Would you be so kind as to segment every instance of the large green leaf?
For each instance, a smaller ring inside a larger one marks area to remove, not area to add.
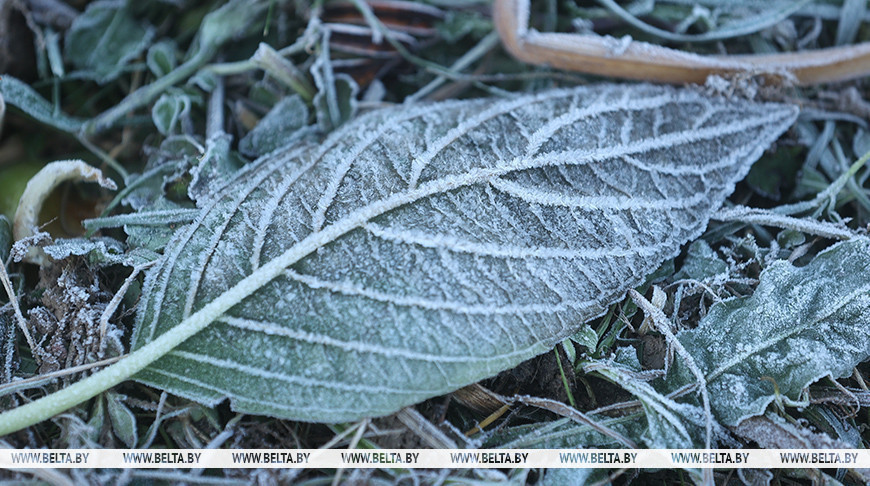
[[[777,261],[761,274],[759,286],[751,297],[726,301],[713,306],[697,328],[679,333],[677,337],[704,373],[714,414],[721,423],[732,426],[751,416],[762,414],[769,403],[775,399],[774,381],[782,395],[797,401],[801,390],[824,376],[844,377],[851,374],[854,367],[870,356],[870,239],[861,238],[838,244],[819,254],[806,267],[796,268],[786,261]],[[669,388],[674,389],[695,380],[677,358],[673,374],[668,377]]]
[[[229,397],[235,410],[311,421],[342,421],[383,414],[490,376],[546,350],[584,325],[703,231],[710,216],[762,152],[793,122],[797,110],[788,106],[707,97],[695,91],[645,85],[602,85],[499,100],[487,99],[395,108],[374,112],[346,124],[321,144],[304,143],[274,152],[247,166],[203,205],[202,214],[169,242],[163,262],[149,273],[132,342],[133,356],[162,356],[135,376],[138,380],[209,405]]]

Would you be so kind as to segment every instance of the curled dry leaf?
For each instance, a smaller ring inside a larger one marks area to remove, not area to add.
[[[113,190],[117,189],[116,184],[110,179],[104,176],[100,170],[89,165],[80,160],[66,160],[49,163],[28,181],[24,192],[21,197],[14,216],[13,231],[13,236],[16,241],[36,235],[38,228],[38,216],[44,201],[57,186],[66,181],[85,181],[96,182],[102,187]],[[30,248],[24,259],[29,262],[41,265],[47,262],[45,254],[39,248]]]

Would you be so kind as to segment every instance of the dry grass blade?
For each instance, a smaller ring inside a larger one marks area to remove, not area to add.
[[[866,43],[790,53],[720,56],[704,56],[633,40],[629,38],[618,39],[589,34],[542,33],[528,29],[529,13],[529,0],[495,0],[493,4],[493,16],[496,27],[507,50],[517,58],[525,62],[598,75],[670,83],[692,83],[703,84],[710,75],[730,76],[741,75],[759,75],[774,83],[793,82],[799,85],[809,85],[855,79],[870,74],[870,43]]]
[[[89,370],[97,367],[110,365],[116,362],[125,356],[125,355],[105,359],[93,363],[89,363],[35,376],[25,379],[18,380],[0,385],[0,396],[2,396],[17,391],[36,387],[51,380],[62,377]]]
[[[17,298],[15,294],[10,280],[4,264],[0,263],[0,279],[8,296],[16,317],[16,321],[27,341],[29,347],[32,349],[36,349],[36,344],[28,331],[26,321],[23,316],[19,307]]]
[[[691,371],[697,380],[702,399],[706,422],[705,425],[706,431],[705,444],[705,448],[711,448],[712,434],[712,413],[710,407],[710,401],[706,385],[706,380],[702,372],[698,367],[694,359],[671,331],[668,319],[662,311],[647,300],[640,293],[631,288],[628,292],[631,298],[647,315],[651,317],[656,329],[664,335],[669,346],[673,346],[676,351],[685,361],[687,366]]]
[[[395,414],[396,418],[428,445],[433,448],[452,449],[458,448],[457,444],[416,410],[410,407],[406,407]]]
[[[629,448],[636,449],[640,447],[634,442],[620,433],[602,425],[593,420],[582,412],[565,404],[551,399],[535,397],[524,395],[520,395],[510,398],[506,398],[506,401],[519,403],[544,409],[582,424],[588,425],[598,432],[613,439]]]

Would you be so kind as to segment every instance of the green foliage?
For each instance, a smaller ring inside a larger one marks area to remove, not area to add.
[[[462,447],[621,447],[613,433],[647,447],[703,447],[708,417],[719,447],[756,446],[733,425],[758,414],[810,445],[828,440],[860,449],[870,436],[850,408],[865,402],[868,355],[866,287],[869,247],[863,237],[831,246],[830,240],[862,234],[870,223],[870,172],[859,158],[870,150],[865,83],[857,82],[800,90],[785,86],[761,87],[751,76],[724,87],[764,99],[787,100],[804,108],[799,121],[775,144],[753,140],[763,155],[708,226],[706,208],[685,235],[672,211],[645,218],[644,208],[636,208],[608,247],[636,244],[635,238],[662,230],[678,234],[665,254],[641,255],[614,278],[619,285],[593,314],[527,317],[520,328],[510,327],[514,315],[435,319],[429,309],[374,310],[365,296],[340,294],[327,306],[323,286],[296,292],[299,275],[341,284],[345,293],[369,283],[381,297],[419,290],[417,286],[353,273],[377,267],[360,261],[398,261],[395,278],[442,270],[424,289],[479,306],[495,295],[553,304],[537,293],[552,285],[568,303],[585,294],[562,284],[613,273],[620,263],[596,269],[576,265],[555,279],[527,259],[491,266],[487,255],[472,262],[448,247],[403,254],[403,244],[355,245],[334,234],[270,283],[257,279],[254,293],[233,306],[211,290],[244,277],[254,235],[263,233],[265,263],[301,239],[315,214],[331,222],[337,207],[366,207],[396,187],[377,182],[435,151],[430,143],[481,113],[470,107],[451,123],[351,144],[360,117],[391,104],[394,119],[414,109],[431,118],[465,98],[498,97],[602,81],[520,64],[499,48],[486,0],[426,1],[434,15],[396,15],[354,1],[338,23],[351,18],[361,35],[349,36],[329,16],[335,3],[275,1],[143,2],[97,0],[68,7],[62,1],[30,6],[22,32],[0,14],[0,28],[15,48],[0,42],[0,100],[6,104],[0,160],[0,239],[0,260],[9,259],[12,215],[27,179],[49,160],[79,158],[122,174],[122,190],[106,195],[69,182],[54,193],[41,220],[53,239],[41,241],[56,267],[97,275],[98,285],[83,290],[102,307],[113,292],[126,292],[109,320],[111,349],[120,350],[132,338],[134,310],[159,301],[190,302],[182,308],[161,308],[158,335],[209,302],[230,306],[217,320],[139,375],[158,390],[130,381],[84,406],[70,400],[52,412],[66,415],[3,438],[16,447],[198,447],[219,438],[224,447],[320,447],[346,426],[325,427],[210,407],[228,395],[240,409],[269,414],[260,402],[291,392],[296,400],[366,408],[364,388],[390,404],[383,413],[401,405],[383,390],[412,396],[408,404],[495,372],[539,351],[552,358],[553,344],[561,350],[556,386],[548,387],[545,356],[481,384],[501,395],[528,394],[566,401],[594,422],[582,424],[518,403],[484,433],[467,440],[462,433],[490,415],[456,399],[436,398],[413,407],[429,420],[445,418],[448,435]],[[598,33],[644,40],[703,54],[789,52],[868,41],[870,13],[864,0],[662,0],[531,3],[533,30]],[[40,368],[0,290],[0,406],[9,409],[72,384],[92,394],[118,383],[72,375],[30,384]],[[399,377],[354,376],[359,369],[411,369],[412,361],[397,359],[380,368],[372,350],[391,356],[433,342],[426,356],[443,356],[450,343],[476,331],[473,350],[460,359],[515,353],[502,362]],[[658,285],[655,303],[706,378],[713,414],[705,418],[696,377],[631,299],[616,303],[625,287]],[[272,225],[261,231],[265,215],[224,206],[272,157],[284,164],[266,183],[280,181],[300,203],[268,204]],[[529,222],[501,219],[514,205],[490,205],[506,186],[464,200],[467,237],[477,237],[489,225],[506,233]],[[244,332],[221,321],[230,316],[250,318],[260,311],[283,315],[301,344],[288,347],[266,332]],[[595,167],[605,186],[631,193],[645,183],[672,196],[672,183],[691,193],[690,177],[675,181],[656,174],[613,175],[599,159]],[[469,160],[480,161],[535,133],[516,129],[534,121],[524,112],[506,121],[496,142],[478,134]],[[33,268],[13,262],[7,268],[26,320],[47,292]],[[601,200],[554,223],[546,203],[527,213],[557,229],[597,210],[590,234],[604,235],[616,211]],[[527,470],[504,475],[412,473],[418,483],[527,482]],[[606,481],[613,471],[568,469],[536,472],[541,485]],[[140,272],[169,258],[202,272],[203,289],[190,290],[191,277],[153,271],[146,286]],[[446,232],[452,201],[420,214],[418,231]],[[339,479],[324,471],[273,471],[268,480],[317,484]],[[326,164],[349,160],[344,180],[364,188],[354,194],[330,187]],[[162,478],[169,482],[250,480],[247,472],[224,471],[219,479],[180,472]],[[803,471],[738,472],[743,481],[787,483]],[[681,473],[644,471],[634,484],[686,482]],[[75,471],[74,482],[116,482],[117,471]],[[702,162],[735,144],[707,144],[683,155]],[[564,168],[520,182],[535,190],[565,178]],[[391,214],[367,219],[352,235],[385,229]],[[312,389],[337,382],[350,389],[321,402]],[[589,129],[613,145],[644,123],[627,130]],[[83,332],[57,343],[71,350],[101,337]],[[372,481],[407,482],[405,474],[385,469],[366,476]],[[327,150],[329,134],[350,140],[341,155]],[[365,434],[361,446],[391,447],[390,438]],[[551,234],[558,245],[568,245],[580,230]],[[133,471],[132,481],[153,481],[161,473]],[[191,363],[200,348],[219,361]],[[450,376],[451,386],[432,385],[439,372]],[[174,330],[179,344],[198,329]],[[537,342],[535,351],[515,352],[527,340]],[[590,197],[581,187],[559,197]],[[492,280],[507,266],[518,276]],[[321,207],[324,194],[333,194],[337,205]],[[541,119],[559,124],[559,112],[553,110]],[[598,146],[577,136],[575,141],[590,151]],[[182,379],[153,377],[174,369]],[[862,484],[850,472],[837,480]],[[718,204],[731,189],[707,198]],[[234,395],[244,388],[253,406]],[[682,122],[702,120],[696,113],[683,116]],[[521,237],[498,243],[519,246]],[[395,421],[376,425],[393,431]],[[453,187],[445,200],[464,191]]]
[[[136,420],[134,415],[124,402],[125,397],[113,392],[109,391],[105,393],[105,397],[109,419],[110,419],[114,433],[127,447],[132,448],[136,447],[138,440],[138,434]]]
[[[102,0],[90,3],[84,12],[76,17],[65,37],[64,56],[78,71],[78,75],[98,81],[103,84],[112,81],[125,69],[127,64],[146,50],[154,35],[154,28],[146,23],[136,19],[130,10],[128,1],[108,1]]]
[[[147,55],[146,62],[151,73],[156,77],[162,77],[174,70],[177,66],[176,52],[177,48],[175,42],[168,40],[163,40],[153,44],[149,49]]]
[[[253,157],[261,156],[294,141],[304,134],[303,128],[308,127],[309,112],[300,95],[293,95],[280,100],[253,129],[239,141],[239,149],[243,154]]]
[[[0,79],[0,93],[7,104],[17,107],[28,115],[45,124],[66,132],[73,133],[79,130],[84,122],[81,120],[70,117],[60,112],[32,88],[19,80],[9,75],[3,75]]]
[[[827,375],[836,378],[849,376],[856,365],[870,357],[870,240],[860,238],[838,244],[819,254],[806,266],[797,268],[785,261],[775,262],[761,274],[759,285],[751,297],[730,300],[713,306],[695,329],[684,331],[677,336],[705,374],[715,416],[723,424],[733,426],[750,416],[760,415],[777,396],[796,402],[800,401],[802,390]],[[668,390],[675,390],[695,380],[678,358],[667,381]]]
[[[160,96],[154,104],[152,110],[152,119],[156,128],[162,135],[167,136],[176,132],[183,118],[189,117],[192,103],[190,97],[184,93],[179,91],[174,90]]]
[[[728,265],[718,257],[718,256],[705,240],[697,240],[690,245],[687,254],[686,258],[679,272],[674,275],[673,279],[693,279],[701,281],[718,275],[727,274],[728,270]]]
[[[766,145],[794,121],[793,107],[717,98],[650,85],[601,85],[584,89],[553,91],[505,100],[476,100],[374,112],[344,125],[323,144],[295,144],[249,165],[204,203],[204,213],[168,243],[165,261],[149,273],[133,343],[134,352],[177,328],[209,327],[176,347],[162,349],[160,358],[137,375],[138,380],[209,405],[230,396],[235,411],[330,423],[382,415],[492,375],[549,349],[613,303],[626,289],[639,284],[685,241],[701,232],[709,216]],[[617,180],[633,180],[630,200],[615,189]],[[687,112],[711,121],[699,128],[686,122]],[[618,142],[601,134],[623,130],[638,127]],[[409,370],[385,382],[381,369]],[[667,120],[667,131],[659,132],[647,120]],[[232,336],[233,348],[224,347],[222,336]],[[479,234],[463,230],[471,225],[482,228]]]

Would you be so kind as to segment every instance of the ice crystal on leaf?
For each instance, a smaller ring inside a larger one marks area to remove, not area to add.
[[[599,85],[516,97],[397,107],[367,114],[342,126],[322,144],[305,142],[278,149],[246,167],[206,202],[194,223],[178,231],[168,246],[161,264],[149,272],[133,341],[134,351],[179,325],[201,330],[135,376],[140,381],[210,405],[229,397],[235,410],[303,420],[333,422],[386,414],[495,374],[544,351],[574,333],[704,230],[709,218],[761,154],[796,118],[794,107],[706,96],[692,90],[646,85]]]

